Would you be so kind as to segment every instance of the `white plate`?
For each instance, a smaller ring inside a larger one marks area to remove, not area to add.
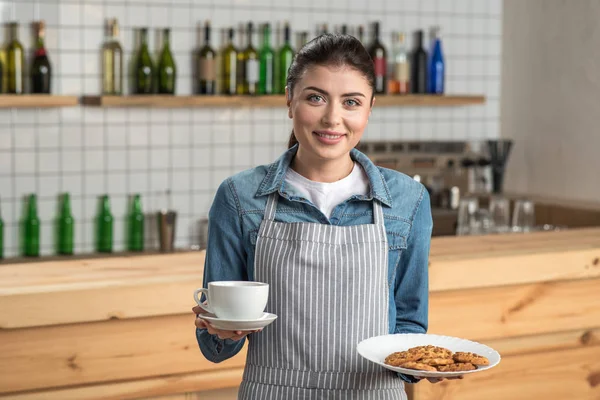
[[[199,317],[209,322],[214,327],[217,329],[232,331],[240,331],[260,329],[272,323],[277,317],[277,315],[265,312],[259,319],[253,320],[231,320],[221,319],[212,314],[200,314]]]
[[[369,338],[363,341],[358,344],[357,349],[358,353],[364,358],[393,371],[399,372],[403,374],[421,377],[443,377],[445,378],[485,371],[495,366],[499,363],[501,358],[499,353],[495,350],[485,345],[468,340],[454,337],[429,334],[393,334]],[[489,359],[489,365],[478,367],[478,369],[470,371],[450,372],[441,372],[421,371],[391,366],[384,363],[385,358],[392,353],[407,350],[410,348],[424,345],[432,345],[446,348],[454,352],[472,352],[483,356]]]

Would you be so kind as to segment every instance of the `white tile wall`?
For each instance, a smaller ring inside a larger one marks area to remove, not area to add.
[[[115,249],[124,249],[123,228],[128,194],[141,193],[145,210],[149,212],[164,204],[164,192],[169,191],[171,205],[179,211],[176,246],[187,247],[197,243],[197,223],[207,212],[216,188],[227,176],[255,165],[270,162],[285,150],[290,124],[284,109],[185,109],[181,110],[103,109],[74,107],[54,110],[0,109],[0,207],[6,226],[5,255],[18,255],[18,223],[22,210],[22,199],[28,192],[40,195],[40,216],[44,224],[41,241],[44,254],[50,254],[53,240],[51,222],[55,215],[57,195],[65,191],[70,193],[76,222],[76,252],[93,252],[93,225],[98,195],[110,193],[115,219]],[[53,91],[60,94],[97,94],[100,88],[99,49],[103,39],[103,25],[106,18],[118,17],[127,65],[131,62],[134,27],[150,27],[150,43],[155,50],[159,28],[172,27],[172,45],[179,71],[178,94],[191,93],[191,52],[197,45],[197,26],[209,18],[214,25],[213,46],[219,47],[220,29],[249,21],[279,23],[287,19],[295,30],[309,30],[313,35],[318,25],[327,22],[330,29],[342,24],[367,24],[375,19],[382,22],[382,36],[387,48],[392,31],[425,29],[434,24],[441,25],[447,68],[447,92],[452,93],[487,95],[486,106],[463,108],[375,108],[364,140],[426,139],[437,140],[494,138],[498,136],[502,15],[502,0],[309,0],[302,2],[281,0],[0,0],[0,25],[15,19],[21,24],[21,40],[27,47],[31,43],[29,23],[43,17],[48,25],[46,40],[54,70]]]

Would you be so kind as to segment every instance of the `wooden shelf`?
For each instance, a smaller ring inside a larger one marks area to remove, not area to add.
[[[79,103],[79,96],[63,96],[55,95],[33,94],[20,95],[2,94],[0,97],[0,108],[44,108],[77,106]]]
[[[113,107],[146,107],[161,108],[194,107],[285,107],[285,99],[284,95],[264,96],[174,96],[154,95],[148,96],[143,95],[139,96],[84,96],[81,103],[86,106]],[[404,96],[384,95],[377,97],[376,106],[458,106],[480,104],[485,102],[485,96],[462,96],[410,95]]]

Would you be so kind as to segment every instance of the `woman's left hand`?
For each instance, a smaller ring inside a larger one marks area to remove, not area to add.
[[[442,378],[428,377],[429,378],[417,377],[418,378],[423,379],[427,379],[429,382],[434,384],[437,383],[441,382],[445,380],[452,380],[463,379],[464,375],[460,375],[458,376],[446,378]]]

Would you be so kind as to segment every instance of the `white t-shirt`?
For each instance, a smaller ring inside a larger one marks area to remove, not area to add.
[[[294,187],[300,196],[304,197],[317,207],[330,219],[332,212],[335,207],[349,198],[354,195],[368,195],[369,191],[369,182],[367,174],[359,164],[355,162],[352,172],[346,177],[336,182],[326,183],[309,180],[292,169],[288,168],[285,179],[286,183]]]

